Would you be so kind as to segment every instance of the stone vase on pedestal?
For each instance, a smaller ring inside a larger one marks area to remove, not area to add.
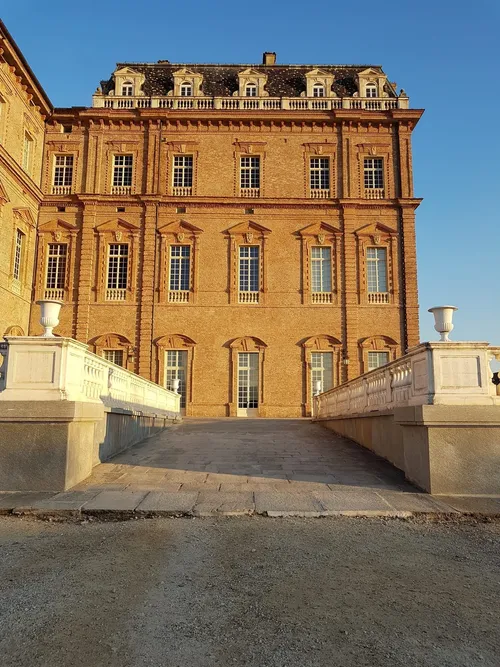
[[[63,302],[58,300],[40,300],[36,302],[40,307],[41,311],[40,322],[44,329],[43,337],[54,337],[53,330],[59,323],[59,315]]]
[[[427,311],[433,313],[435,321],[434,329],[441,335],[440,341],[445,342],[449,341],[449,333],[455,328],[452,321],[453,317],[453,314],[458,308],[454,306],[440,306],[431,308]]]

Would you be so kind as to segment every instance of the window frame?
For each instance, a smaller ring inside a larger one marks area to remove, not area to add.
[[[330,198],[331,188],[331,160],[330,156],[325,156],[311,155],[309,158],[309,193],[311,198]],[[315,166],[314,162],[317,162],[319,166]]]
[[[311,277],[310,282],[310,287],[311,297],[316,294],[332,294],[333,290],[333,276],[332,253],[332,246],[314,244],[310,246],[310,273]],[[323,251],[327,251],[328,255],[327,259],[323,257],[314,257],[314,253],[315,249],[321,251],[320,255],[324,255]],[[327,290],[323,284],[325,276],[325,264],[327,268],[326,274],[328,278],[327,285],[328,289]],[[320,281],[319,279],[321,289],[314,289],[319,285],[315,284],[315,278],[319,275]],[[319,265],[319,273],[315,277],[315,267]]]
[[[174,293],[178,293],[178,296],[185,295],[187,301],[189,301],[189,294],[192,289],[192,245],[184,243],[174,243],[169,245],[168,274],[168,293],[170,302],[180,302]],[[187,278],[187,286],[183,287],[183,278]],[[187,256],[182,254],[182,250],[188,250]],[[180,255],[173,255],[176,250],[180,251]],[[173,270],[176,265],[178,265],[178,271]],[[174,273],[178,273],[177,279],[174,278]],[[177,282],[177,286],[173,286],[173,282]],[[186,258],[187,260],[187,269],[182,267],[186,267]]]
[[[193,83],[188,81],[185,81],[180,84],[179,85],[179,91],[180,97],[192,97],[195,95],[193,94],[194,88]]]
[[[46,249],[45,265],[44,288],[44,298],[63,298],[66,290],[68,277],[69,242],[48,242]],[[51,252],[51,247],[64,248],[64,253],[59,252],[55,253]],[[54,264],[54,268],[51,267],[51,260],[55,259]],[[55,283],[49,285],[49,281]],[[61,264],[63,268],[61,272]],[[53,275],[49,275],[51,271]]]
[[[261,290],[261,248],[259,244],[242,243],[238,245],[237,272],[238,302],[241,304],[258,304]],[[247,288],[242,290],[242,285],[246,279]],[[241,255],[244,250],[248,250],[248,256]],[[256,251],[256,256],[251,254],[252,249]],[[246,267],[245,271],[241,270]]]
[[[389,294],[389,255],[387,246],[368,245],[365,248],[366,276],[366,291],[367,295],[374,294]],[[370,282],[372,279],[372,288],[373,284],[372,276],[370,276],[371,271],[370,266],[375,266],[375,281],[377,289],[370,289]],[[384,272],[383,279],[381,282],[379,266],[384,265]],[[381,259],[378,256],[378,252],[383,252],[385,258]],[[369,251],[375,251],[375,257],[369,257]],[[385,285],[385,289],[378,289],[381,285]]]
[[[124,81],[121,85],[121,95],[125,97],[133,97],[134,95],[134,83],[131,81],[126,80],[128,81]]]
[[[256,197],[260,196],[261,188],[261,172],[262,160],[260,155],[239,155],[239,186],[240,196],[245,196]]]
[[[125,368],[126,361],[125,350],[122,348],[104,348],[102,351],[102,357],[107,361],[123,368]],[[107,355],[109,353],[113,353],[109,356],[114,356],[117,354],[121,356],[121,362],[119,363],[113,359],[109,359]]]
[[[72,153],[53,153],[52,186],[52,194],[69,194],[72,192],[75,166],[75,155]],[[61,183],[56,183],[58,175],[62,175]],[[58,160],[62,159],[64,160],[64,164],[58,164]],[[62,188],[61,192],[56,191]],[[70,164],[66,163],[70,160]]]
[[[367,350],[367,372],[370,372],[371,370],[375,370],[391,362],[390,355],[390,350]],[[371,368],[370,361],[370,356],[375,354],[376,355],[386,355],[387,360],[383,363],[379,363]]]
[[[191,195],[193,192],[195,155],[191,154],[174,154],[172,157],[172,192],[174,196],[180,196]],[[190,164],[185,163],[190,160]]]
[[[321,83],[315,83],[312,87],[312,97],[315,98],[325,98],[326,96],[326,88],[325,84]]]
[[[16,226],[15,228],[14,247],[14,252],[12,268],[12,274],[13,280],[22,285],[22,268],[25,252],[26,238],[26,234]]]
[[[23,170],[28,174],[31,175],[33,164],[33,158],[35,145],[35,141],[33,136],[29,131],[25,129],[24,132],[23,144],[22,165]]]
[[[378,96],[378,89],[377,85],[373,82],[367,82],[365,85],[365,97],[370,99],[377,98]]]
[[[132,191],[134,179],[134,153],[113,153],[112,160],[112,170],[111,187],[112,191],[122,189],[128,192]],[[116,163],[123,158],[123,164]],[[126,160],[130,160],[130,164],[126,164]]]
[[[108,242],[106,252],[105,294],[105,301],[122,301],[126,300],[126,296],[130,289],[130,258],[131,252],[130,243],[114,242]],[[111,253],[112,248],[118,248],[116,255]],[[110,298],[114,292],[118,298]],[[126,248],[126,253],[122,253],[122,248]],[[112,258],[117,260],[112,263]],[[113,268],[112,264],[117,264]]]
[[[254,82],[250,81],[245,83],[245,97],[248,97],[253,98],[258,97],[258,85]],[[253,91],[249,95],[249,90]]]

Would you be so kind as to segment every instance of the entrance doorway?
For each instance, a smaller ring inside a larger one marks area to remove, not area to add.
[[[238,355],[238,400],[237,417],[258,417],[259,373],[259,353],[240,352]]]
[[[187,390],[186,384],[187,366],[187,350],[166,350],[165,371],[166,388],[173,391],[173,382],[175,379],[179,379],[179,391],[181,399],[180,404],[182,414],[185,414]]]

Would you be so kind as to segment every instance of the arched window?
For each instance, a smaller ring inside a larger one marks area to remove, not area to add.
[[[181,84],[180,89],[180,95],[183,97],[189,97],[193,95],[193,91],[192,84],[188,82],[185,82]]]
[[[367,83],[366,86],[366,97],[369,98],[373,98],[377,97],[377,87],[375,83]]]
[[[314,84],[313,89],[313,97],[325,97],[325,89],[324,85],[320,84],[316,83],[318,84]]]
[[[133,96],[133,83],[129,81],[127,81],[123,83],[122,88],[122,96]]]
[[[254,83],[248,83],[246,86],[245,91],[245,95],[248,97],[257,97],[257,85]]]

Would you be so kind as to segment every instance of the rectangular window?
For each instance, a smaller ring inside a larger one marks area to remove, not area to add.
[[[364,158],[364,186],[366,190],[377,189],[379,190],[384,188],[383,169],[383,158]]]
[[[260,286],[260,279],[259,272],[260,268],[259,257],[259,246],[239,246],[239,301],[243,303],[258,303],[258,298]]]
[[[242,195],[256,196],[259,194],[260,182],[260,157],[240,157],[240,187]]]
[[[320,393],[327,391],[333,387],[333,353],[329,352],[311,352],[311,369],[312,397],[318,393],[318,388]]]
[[[119,366],[123,366],[124,355],[123,350],[115,349],[110,349],[106,350],[103,350],[103,356],[106,360],[115,364]]]
[[[313,246],[311,249],[311,289],[312,293],[330,293],[332,292],[331,247]]]
[[[174,195],[177,188],[187,188],[192,189],[193,181],[193,156],[174,156],[173,179]],[[191,194],[190,191],[184,194]],[[183,193],[177,192],[178,195]]]
[[[113,174],[113,180],[112,184],[114,188],[121,187],[131,188],[132,183],[133,155],[114,155]]]
[[[70,192],[73,180],[73,155],[55,155],[54,172],[54,179],[53,183],[55,194],[59,194],[59,189]]]
[[[389,352],[381,351],[368,351],[368,371],[373,370],[388,363],[389,363]]]
[[[128,267],[129,251],[128,244],[109,244],[108,249],[107,286],[106,296],[107,300],[125,300],[128,281]]]
[[[174,387],[173,384],[173,380],[176,379],[180,380],[179,387],[179,391],[181,399],[180,404],[181,409],[186,408],[186,382],[187,360],[187,351],[179,350],[166,350],[166,364],[165,372],[166,388],[172,391]]]
[[[19,282],[21,275],[21,265],[23,253],[24,240],[25,236],[19,229],[16,230],[15,249],[14,255],[13,278]]]
[[[23,153],[23,158],[22,163],[23,169],[27,172],[31,172],[33,149],[34,140],[28,132],[25,132],[24,136]]]
[[[45,298],[53,298],[64,299],[64,292],[66,276],[67,256],[67,244],[48,244],[47,261]]]
[[[170,262],[169,289],[170,293],[169,298],[170,301],[189,301],[190,279],[190,246],[170,246]],[[180,299],[180,293],[184,293]]]
[[[388,293],[387,276],[387,252],[386,248],[367,247],[366,252],[367,288],[368,294],[383,293]]]
[[[310,183],[311,197],[316,198],[327,197],[329,196],[330,182],[330,171],[329,158],[320,158],[312,157],[310,160]]]

